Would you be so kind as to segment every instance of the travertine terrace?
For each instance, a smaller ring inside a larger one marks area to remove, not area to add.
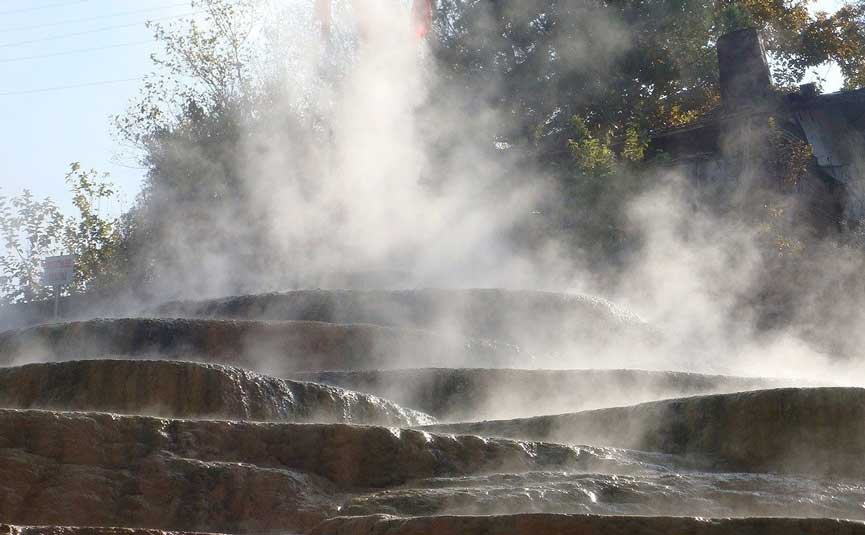
[[[0,518],[0,535],[153,535],[181,533],[388,534],[527,534],[849,535],[865,533],[865,418],[865,390],[801,385],[771,379],[632,369],[567,369],[600,347],[651,351],[664,334],[603,301],[550,293],[496,290],[330,291],[318,290],[167,304],[128,318],[87,320],[30,327],[0,334]]]

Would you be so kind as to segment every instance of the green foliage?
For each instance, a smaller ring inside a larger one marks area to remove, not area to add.
[[[107,173],[100,174],[94,170],[84,171],[79,162],[73,162],[65,180],[71,191],[73,204],[77,210],[77,217],[67,222],[63,238],[64,249],[67,253],[76,255],[76,276],[71,291],[80,292],[98,290],[114,286],[122,280],[121,260],[118,256],[121,250],[122,238],[119,221],[104,218],[100,213],[100,204],[114,197],[115,191]]]
[[[258,90],[252,71],[253,59],[250,36],[256,16],[254,0],[194,0],[192,6],[204,12],[203,20],[184,19],[170,24],[149,24],[162,50],[151,56],[154,68],[126,112],[114,118],[115,131],[120,138],[134,148],[137,157],[146,170],[146,179],[136,207],[119,222],[123,237],[117,256],[129,267],[127,277],[136,288],[144,288],[154,276],[154,266],[176,261],[168,255],[169,244],[185,242],[192,246],[204,243],[221,243],[230,248],[231,238],[219,235],[214,219],[231,217],[229,205],[238,198],[240,160],[237,153],[242,142],[242,131],[259,109],[254,104]]]
[[[773,74],[777,83],[788,87],[800,81],[809,69],[832,59],[841,65],[848,87],[861,86],[865,61],[864,0],[851,0],[834,15],[809,15],[808,0],[721,0],[713,3],[696,0],[615,0],[608,2],[567,2],[560,0],[514,0],[492,1],[444,0],[438,4],[436,55],[444,72],[460,87],[485,87],[478,97],[502,110],[497,134],[513,144],[527,138],[524,125],[545,125],[543,149],[553,153],[575,136],[565,132],[569,116],[580,115],[591,129],[611,132],[621,138],[627,125],[637,121],[644,130],[678,126],[699,116],[718,100],[718,69],[714,44],[719,36],[735,28],[758,27],[773,58]]]
[[[810,16],[806,0],[640,0],[569,2],[562,0],[438,0],[430,46],[437,77],[426,110],[452,109],[468,123],[478,117],[482,125],[467,124],[467,130],[484,129],[482,136],[530,153],[556,181],[563,194],[550,227],[571,234],[623,236],[621,213],[631,194],[645,186],[630,170],[646,157],[648,132],[689,123],[719,103],[716,39],[727,31],[753,25],[764,34],[779,84],[791,85],[813,67],[831,59],[841,64],[848,86],[863,85],[865,58],[862,18],[864,0],[852,0],[835,15]],[[151,25],[163,51],[153,56],[155,71],[143,84],[139,97],[115,122],[118,135],[137,149],[148,176],[136,209],[125,219],[123,254],[136,256],[137,280],[148,281],[152,266],[176,262],[161,245],[172,240],[224,250],[243,244],[251,258],[261,258],[262,218],[242,202],[256,178],[239,166],[238,154],[250,149],[252,135],[277,104],[284,107],[286,92],[306,96],[313,85],[332,81],[333,64],[324,81],[306,79],[287,89],[293,79],[283,77],[294,68],[279,45],[283,23],[271,24],[257,13],[254,0],[199,0],[194,4],[205,12],[205,20]],[[298,145],[284,149],[299,170],[330,142],[333,128],[310,104],[301,102],[295,120],[279,109],[286,122],[276,134]],[[342,49],[341,55],[325,53],[321,63],[350,62],[350,52]],[[328,51],[346,47],[332,36]],[[299,172],[287,179],[315,181]],[[289,39],[301,40],[310,37],[294,34]],[[478,114],[479,109],[499,112]]]
[[[575,115],[572,119],[576,135],[576,139],[569,139],[568,144],[572,156],[579,170],[583,174],[596,177],[606,176],[613,173],[616,159],[615,154],[611,148],[608,139],[603,142],[592,134],[586,126],[584,121]]]
[[[41,287],[40,280],[43,257],[61,253],[66,223],[65,219],[51,199],[37,200],[30,191],[25,189],[21,195],[14,197],[0,196],[0,235],[5,253],[0,259],[0,303],[26,302],[45,298],[50,294],[50,288]]]
[[[587,253],[596,260],[610,260],[622,255],[630,245],[630,234],[627,229],[626,207],[628,202],[645,189],[647,182],[641,178],[638,164],[642,163],[647,147],[647,136],[636,123],[628,125],[624,139],[615,141],[609,133],[593,133],[582,118],[574,116],[571,121],[574,138],[569,139],[568,146],[571,157],[570,172],[560,174],[563,204],[549,209],[556,221],[547,231],[566,241],[576,251]]]
[[[99,212],[100,201],[111,199],[114,194],[113,186],[107,181],[107,175],[100,175],[92,170],[85,172],[77,162],[71,164],[66,180],[72,194],[73,204],[78,212],[76,216],[64,216],[51,198],[37,200],[28,189],[14,197],[0,196],[0,232],[4,253],[0,258],[0,303],[13,303],[43,300],[51,295],[52,289],[41,284],[42,263],[45,257],[62,254],[76,254],[76,278],[66,290],[72,294],[104,288],[122,279],[125,268],[119,260],[122,240],[117,221],[105,219]]]
[[[648,146],[648,137],[644,131],[641,131],[637,125],[632,124],[627,127],[624,145],[621,156],[624,160],[632,162],[639,162],[643,160]]]
[[[720,0],[714,3],[695,0],[614,0],[602,2],[568,2],[561,0],[505,0],[499,1],[443,0],[437,3],[435,56],[449,84],[457,88],[484,88],[467,102],[465,117],[472,117],[471,109],[493,107],[499,114],[490,136],[518,146],[528,140],[538,159],[561,183],[561,206],[544,213],[555,213],[555,221],[546,226],[568,235],[579,235],[577,248],[617,248],[624,239],[623,213],[632,195],[645,187],[630,164],[649,157],[656,161],[670,160],[667,154],[647,155],[647,133],[690,123],[720,104],[716,40],[726,32],[752,26],[761,32],[772,61],[774,81],[781,86],[791,86],[800,81],[808,70],[827,61],[837,61],[842,67],[848,87],[861,86],[865,57],[861,0],[851,0],[834,15],[811,15],[808,0]]]
[[[750,28],[755,26],[755,22],[749,11],[745,7],[738,3],[734,3],[726,6],[721,10],[720,23],[724,33]]]
[[[821,13],[803,30],[801,38],[804,55],[795,63],[798,70],[829,61],[835,61],[839,66],[844,76],[846,90],[865,87],[865,0],[859,0],[843,6],[832,15]]]
[[[627,126],[623,141],[617,145],[621,146],[617,154],[614,141],[609,133],[602,136],[593,134],[586,125],[585,121],[578,116],[574,116],[571,121],[574,137],[568,140],[568,146],[572,158],[579,173],[589,176],[599,177],[624,172],[623,167],[630,163],[638,163],[643,161],[648,145],[648,137],[645,131],[641,130],[637,124],[631,124]]]
[[[138,96],[124,113],[115,117],[115,128],[122,138],[140,149],[178,126],[189,115],[208,115],[221,112],[237,101],[250,97],[253,77],[250,70],[253,63],[248,42],[256,14],[254,0],[191,0],[191,7],[205,11],[204,19],[200,24],[193,19],[183,19],[172,24],[148,23],[156,41],[161,44],[162,52],[150,56],[156,69],[145,81]]]
[[[153,56],[154,69],[131,106],[114,120],[117,135],[136,150],[138,161],[146,170],[146,179],[136,207],[124,221],[124,251],[132,270],[128,275],[138,288],[144,288],[158,276],[189,273],[190,259],[210,255],[244,255],[243,265],[253,271],[258,263],[272,262],[273,248],[264,244],[272,235],[260,207],[249,201],[250,191],[261,187],[259,176],[250,170],[257,164],[248,157],[250,151],[266,157],[267,143],[255,143],[256,139],[280,138],[292,141],[283,148],[298,171],[285,169],[293,180],[306,180],[299,171],[329,142],[329,130],[317,114],[299,112],[285,103],[291,100],[284,93],[304,94],[304,88],[288,87],[294,73],[285,65],[287,52],[281,47],[279,29],[286,27],[286,21],[260,15],[256,0],[207,0],[195,3],[204,12],[200,23],[188,20],[169,25],[155,24],[151,26],[162,50]],[[303,34],[292,37],[302,41]]]
[[[790,186],[795,186],[805,174],[809,165],[813,162],[813,150],[810,144],[780,127],[774,118],[769,118],[764,142],[767,146],[765,153],[769,155],[767,162],[772,173],[781,181]]]

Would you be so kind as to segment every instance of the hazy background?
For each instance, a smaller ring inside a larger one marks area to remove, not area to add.
[[[168,20],[191,13],[188,0],[0,0],[0,124],[5,125],[0,130],[0,185],[6,195],[15,195],[29,187],[37,197],[51,196],[67,211],[71,209],[71,201],[63,177],[70,162],[77,161],[110,173],[126,198],[107,208],[115,215],[128,208],[139,188],[143,173],[112,137],[109,117],[124,110],[128,100],[137,93],[141,77],[151,69],[149,55],[159,47],[144,23],[148,19]],[[102,82],[112,83],[73,88],[67,86]]]
[[[855,279],[859,260],[835,261],[832,250],[813,249],[814,264],[794,259],[770,272],[775,238],[753,222],[696,208],[694,200],[669,172],[648,178],[659,189],[638,197],[626,211],[630,220],[616,228],[603,221],[593,227],[604,242],[621,227],[635,238],[620,256],[595,254],[590,237],[574,244],[564,241],[583,233],[579,221],[557,215],[617,213],[578,191],[558,189],[545,170],[521,163],[490,144],[490,127],[509,110],[493,104],[495,78],[476,77],[469,91],[458,83],[451,86],[424,67],[424,47],[409,32],[406,4],[381,0],[353,13],[361,33],[368,27],[342,77],[322,71],[318,33],[297,31],[312,17],[312,2],[285,2],[266,26],[285,30],[286,45],[269,48],[272,57],[252,53],[250,60],[276,70],[273,89],[247,109],[245,100],[207,123],[207,103],[188,112],[194,118],[191,136],[181,127],[147,147],[155,179],[129,254],[120,256],[122,288],[149,291],[134,298],[145,304],[169,299],[213,297],[288,288],[297,271],[323,273],[394,269],[414,274],[409,286],[530,288],[608,297],[671,335],[672,345],[657,363],[680,369],[684,363],[716,368],[719,353],[747,359],[757,350],[770,368],[800,341],[799,332],[782,330],[788,324],[802,331],[827,324],[825,311],[838,316],[823,338],[857,350],[863,319],[855,296],[822,291],[821,278],[828,257],[837,276],[833,289]],[[0,92],[12,128],[3,129],[10,137],[3,186],[13,196],[24,186],[68,204],[63,177],[70,160],[111,172],[125,194],[104,210],[122,212],[135,194],[143,172],[130,166],[136,152],[111,140],[109,115],[121,113],[149,67],[147,17],[165,24],[191,12],[179,2],[150,11],[140,3],[133,9],[105,9],[103,0],[58,3],[3,5],[5,31],[24,35],[0,42],[0,49],[14,52],[2,64],[18,71],[3,79],[32,85]],[[595,83],[605,55],[614,56],[623,44],[621,30],[604,16],[589,11],[571,14],[573,20],[593,25],[586,38],[559,43],[566,66]],[[790,306],[768,310],[759,292],[768,287]],[[177,76],[190,77],[203,63],[190,59]],[[160,130],[145,115],[132,115],[133,123]],[[780,289],[766,283],[763,272],[785,282]],[[51,79],[30,75],[40,61]],[[535,91],[539,81],[530,78],[521,91]],[[328,58],[339,64],[346,56],[338,50]],[[95,256],[88,265],[113,267]],[[627,183],[627,172],[606,183]],[[575,209],[566,199],[588,198]],[[837,75],[823,89],[837,89]],[[622,202],[633,199],[628,193],[616,196]],[[787,314],[768,324],[759,320]],[[809,302],[826,294],[825,304]],[[110,57],[124,68],[112,69]],[[174,114],[168,102],[163,116]]]
[[[123,112],[129,99],[137,94],[141,77],[151,70],[150,54],[159,50],[144,22],[148,20],[166,22],[195,12],[184,0],[0,0],[0,124],[13,126],[0,128],[0,187],[5,195],[15,196],[27,187],[38,197],[50,196],[66,211],[71,211],[71,201],[63,178],[70,162],[81,161],[84,166],[109,172],[122,194],[103,209],[113,216],[129,209],[140,187],[143,174],[131,152],[113,138],[109,116]],[[816,73],[825,78],[824,91],[838,90],[842,82],[838,69],[828,64]],[[817,0],[812,10],[835,11],[840,0]],[[281,0],[286,4],[306,5],[313,10],[310,0]],[[82,87],[70,87],[84,84],[99,84]]]

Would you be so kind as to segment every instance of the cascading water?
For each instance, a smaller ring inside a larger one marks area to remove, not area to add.
[[[557,359],[540,351],[542,338],[556,334],[555,347],[580,341],[588,326],[615,331],[617,340],[657,348],[659,334],[636,319],[591,301],[542,292],[424,291],[298,292],[166,305],[157,311],[193,319],[94,320],[11,331],[0,336],[0,422],[0,521],[18,525],[91,526],[225,532],[394,533],[457,533],[464,529],[521,533],[626,530],[630,534],[682,529],[689,533],[865,533],[864,519],[865,391],[854,388],[816,388],[801,381],[626,369],[549,370],[516,365],[521,357],[550,364]],[[744,519],[691,522],[683,517]],[[526,352],[520,344],[532,339],[537,346]],[[463,321],[463,332],[442,328]],[[399,313],[384,314],[396,302]]]

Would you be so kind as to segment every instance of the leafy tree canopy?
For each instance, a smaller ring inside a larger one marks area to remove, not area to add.
[[[692,120],[718,101],[718,70],[714,44],[721,34],[747,26],[760,29],[772,60],[774,83],[787,88],[802,80],[808,69],[833,60],[840,65],[848,88],[865,86],[865,1],[853,0],[832,15],[809,16],[808,0],[615,0],[578,2],[554,0],[444,0],[438,3],[436,54],[445,73],[468,90],[484,88],[479,97],[505,111],[513,120],[502,128],[509,137],[538,138],[531,129],[542,126],[544,136],[551,136],[552,149],[561,145],[559,131],[567,129],[571,116],[580,115],[591,130],[610,129],[619,137],[634,123],[645,129],[675,126]]]
[[[782,88],[798,83],[809,68],[834,60],[841,66],[848,88],[865,84],[865,0],[851,0],[834,15],[808,13],[808,0],[440,0],[435,3],[434,32],[428,37],[436,83],[426,110],[430,124],[444,108],[487,138],[530,154],[560,180],[563,203],[550,225],[560,229],[595,228],[582,236],[623,236],[619,207],[630,191],[642,186],[630,179],[609,183],[621,166],[642,159],[649,131],[688,123],[719,103],[716,39],[727,31],[753,26],[761,30],[771,57],[775,81]],[[184,262],[160,248],[162,244],[182,241],[219,252],[243,245],[249,258],[265,263],[261,214],[242,202],[253,176],[240,166],[238,155],[254,144],[249,133],[277,126],[297,144],[286,150],[299,171],[328,144],[333,128],[316,110],[321,87],[336,83],[351,62],[356,36],[335,30],[323,51],[309,5],[249,0],[193,0],[193,5],[207,13],[203,21],[152,26],[164,50],[153,58],[155,69],[126,113],[116,118],[118,136],[137,148],[149,175],[131,226],[134,231],[130,249],[144,256],[137,264],[147,271],[154,265]],[[431,137],[432,150],[449,151],[448,139]],[[315,50],[319,69],[310,73],[303,61]],[[290,179],[315,181],[297,171]],[[476,110],[495,110],[494,120]]]
[[[51,296],[52,288],[41,283],[42,265],[45,257],[63,254],[74,254],[76,258],[76,270],[74,282],[63,290],[69,293],[81,293],[116,289],[116,285],[125,280],[126,267],[124,249],[125,236],[123,220],[106,218],[99,210],[103,202],[114,197],[114,190],[107,175],[84,169],[75,161],[65,176],[77,214],[70,216],[63,215],[51,198],[39,200],[28,190],[17,196],[10,197],[0,194],[0,237],[3,253],[0,257],[0,304],[37,301]]]

